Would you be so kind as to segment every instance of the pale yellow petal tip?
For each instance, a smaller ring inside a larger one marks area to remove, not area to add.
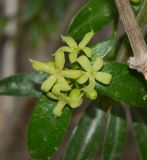
[[[89,32],[85,34],[88,35],[90,39],[94,36],[94,32],[93,29]]]
[[[95,76],[96,80],[102,83],[107,85],[111,83],[112,79],[112,75],[109,73],[101,72],[97,72]]]
[[[112,75],[108,73],[107,74],[107,80],[105,84],[110,84],[112,80]]]
[[[32,64],[34,60],[33,61],[30,57],[29,60]]]
[[[57,117],[61,116],[62,114],[62,112],[64,108],[66,103],[64,101],[60,100],[59,100],[53,110],[53,114]]]
[[[93,29],[89,32],[93,37],[94,33],[94,30]]]
[[[61,33],[61,37],[64,42],[64,37]]]
[[[53,111],[53,115],[56,117],[60,117],[62,114],[62,112],[61,111],[56,109],[56,106]]]

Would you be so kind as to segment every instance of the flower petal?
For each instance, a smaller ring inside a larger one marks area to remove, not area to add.
[[[42,71],[47,73],[54,74],[55,73],[55,69],[53,65],[51,65],[51,63],[42,62],[34,60],[31,60],[30,58],[30,62],[31,62],[34,69],[38,71]]]
[[[60,93],[61,87],[60,89],[60,84],[57,83],[53,86],[52,91],[53,94],[58,96]]]
[[[80,77],[82,75],[82,71],[81,70],[77,70],[67,69],[68,70],[63,70],[62,72],[62,76],[68,78],[72,79],[76,79]]]
[[[97,57],[93,65],[93,69],[96,71],[100,70],[104,64],[103,59],[101,57]]]
[[[65,106],[65,102],[60,100],[60,101],[57,102],[57,104],[53,110],[53,114],[58,117],[62,115],[62,112]]]
[[[102,72],[97,72],[95,75],[96,80],[104,84],[110,84],[110,83],[112,79],[112,75],[108,73]]]
[[[92,31],[87,33],[79,44],[79,46],[81,49],[85,47],[89,42],[93,36],[94,34],[93,29]]]
[[[55,62],[50,61],[46,61],[48,62],[44,62],[51,67],[55,68]]]
[[[72,37],[66,36],[61,36],[64,42],[66,42],[68,46],[72,48],[76,48],[77,47],[77,43],[76,42]]]
[[[63,51],[59,50],[57,50],[55,54],[55,64],[57,69],[62,70],[64,68],[65,60],[65,56]]]
[[[84,88],[84,91],[90,91],[94,89],[96,84],[94,77],[89,77],[89,85]]]
[[[90,72],[92,70],[92,66],[89,60],[86,56],[80,56],[77,61],[82,67],[84,70]]]
[[[67,93],[61,93],[58,95],[58,99],[62,100],[63,101],[67,104],[69,103],[69,96],[68,98]]]
[[[76,83],[83,84],[86,82],[87,82],[88,78],[89,78],[88,74],[83,74],[81,77],[76,80],[78,82]]]
[[[48,92],[52,87],[55,83],[56,81],[56,77],[52,75],[46,79],[42,84],[41,86],[41,90],[45,91],[43,92]]]
[[[91,57],[91,49],[88,47],[86,47],[82,49],[85,54],[89,57]]]
[[[52,92],[48,92],[47,95],[49,98],[57,100],[58,99]]]
[[[62,46],[64,47],[60,47],[59,49],[65,52],[71,52],[73,50],[71,48],[67,46]]]
[[[72,51],[69,55],[69,57],[70,63],[74,63],[77,59],[78,52],[76,51]]]
[[[68,82],[64,79],[66,78],[60,77],[62,78],[58,78],[58,84],[60,85],[61,91],[66,91],[64,92],[69,91],[71,90],[70,84],[69,86]]]

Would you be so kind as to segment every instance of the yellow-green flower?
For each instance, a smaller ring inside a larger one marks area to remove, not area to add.
[[[71,86],[69,85],[67,80],[65,79],[67,78],[72,79],[76,79],[80,77],[82,73],[82,71],[78,70],[66,69],[66,70],[64,69],[65,61],[65,57],[64,52],[59,49],[59,50],[56,51],[55,56],[55,62],[42,62],[34,60],[30,60],[34,69],[38,71],[42,71],[47,73],[50,74],[48,78],[42,83],[41,88],[44,92],[49,92],[52,88],[53,93],[58,94],[62,91],[64,92],[69,91],[71,90]]]
[[[71,63],[74,63],[76,61],[78,54],[81,50],[89,57],[91,57],[91,50],[88,46],[87,48],[86,46],[89,42],[93,36],[94,34],[94,32],[92,31],[90,32],[88,32],[84,37],[80,43],[78,45],[76,42],[72,37],[66,36],[62,36],[63,41],[67,43],[68,46],[61,47],[61,51],[62,50],[66,52],[69,52],[69,58]]]
[[[84,87],[84,92],[88,95],[89,99],[91,95],[91,97],[94,97],[90,99],[93,99],[97,97],[95,93],[97,93],[94,90],[96,83],[96,81],[98,81],[104,84],[109,84],[111,82],[112,76],[111,74],[99,71],[103,66],[104,64],[103,59],[99,57],[97,57],[95,61],[93,62],[95,63],[91,63],[89,59],[86,56],[82,55],[84,56],[80,56],[77,60],[77,61],[86,72],[84,72],[84,73],[78,80],[77,78],[77,82],[80,84],[83,84],[87,82],[89,79],[89,83],[88,86]]]
[[[79,107],[82,103],[83,101],[82,97],[83,95],[80,90],[81,89],[76,89],[76,88],[72,90],[71,90],[69,94],[69,96],[66,96],[68,95],[64,93],[60,93],[57,95],[53,94],[55,93],[49,92],[48,91],[47,96],[52,99],[58,100],[57,104],[54,108],[53,110],[53,114],[56,116],[61,116],[63,110],[66,104],[68,104],[71,108],[75,108]]]

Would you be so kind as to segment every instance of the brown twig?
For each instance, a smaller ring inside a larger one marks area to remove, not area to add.
[[[146,80],[147,80],[147,49],[145,41],[140,29],[135,18],[133,11],[129,2],[129,0],[115,0],[117,7],[124,25],[126,31],[133,51],[134,57],[130,57],[128,61],[129,65],[130,68],[135,69],[143,74]]]

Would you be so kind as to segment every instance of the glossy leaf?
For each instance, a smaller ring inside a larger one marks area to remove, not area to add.
[[[111,114],[106,115],[105,113],[96,107],[96,104],[92,103],[94,104],[90,105],[87,111],[83,117],[80,123],[75,130],[72,137],[64,157],[63,159],[66,160],[78,160],[93,159],[97,151],[97,150],[101,149],[102,146],[103,150],[101,157],[104,157],[104,160],[110,160],[108,159],[116,160],[121,158],[125,141],[126,135],[126,122],[119,118],[111,115]],[[99,102],[101,103],[105,103],[104,100],[103,102]],[[101,105],[97,103],[97,106]]]
[[[98,0],[90,0],[84,5],[74,17],[71,22],[68,29],[68,34],[73,37],[77,39],[82,38],[85,34],[93,29],[95,31],[93,32],[97,32],[99,30],[108,23],[112,20],[116,12],[116,10],[114,6],[114,1],[110,0],[102,0],[104,1]]]
[[[114,100],[126,103],[131,106],[141,107],[145,106],[143,107],[147,106],[147,98],[145,101],[143,98],[147,93],[145,80],[144,79],[142,75],[135,71],[128,68],[128,65],[122,63],[114,62],[109,62],[103,67],[102,71],[107,72],[112,74],[112,83],[111,81],[110,85],[105,85],[98,83],[97,82],[96,87],[97,91],[104,95],[105,95],[114,99]]]
[[[144,111],[145,115],[143,117],[142,114],[136,111],[133,112],[135,113],[131,113],[135,115],[133,116],[139,121],[134,123],[133,122],[133,127],[136,138],[136,143],[137,141],[138,148],[140,151],[140,156],[141,156],[143,160],[146,160],[147,158],[147,154],[146,150],[147,146],[147,124],[145,123],[146,119],[146,117],[147,109],[144,109]]]
[[[80,123],[75,130],[73,134],[67,150],[63,159],[64,160],[79,160],[92,159],[97,150],[100,145],[100,144],[102,133],[104,122],[105,113],[95,108],[94,109],[94,115],[88,115],[87,113],[85,114],[80,122]],[[90,106],[88,107],[92,107],[94,106]]]
[[[46,77],[47,75],[41,72],[40,72],[32,71],[34,72],[22,73],[13,76],[11,76],[2,80],[0,80],[0,95],[4,95],[19,96],[37,96],[37,97],[41,95],[41,93],[40,86],[42,82]]]
[[[103,154],[104,160],[117,160],[122,158],[123,150],[125,142],[127,130],[127,125],[125,121],[118,117],[110,115],[112,116],[109,117],[109,121],[107,134],[105,138],[104,149]]]
[[[62,116],[58,117],[58,118],[53,115],[53,108],[55,107],[56,103],[57,102],[54,102],[44,96],[41,96],[37,105],[33,112],[30,122],[29,128],[28,131],[28,143],[29,151],[32,157],[32,159],[41,160],[48,160],[53,153],[58,150],[58,148],[61,142],[68,127],[71,115],[70,109],[68,107],[64,109]]]
[[[95,59],[97,56],[104,57],[111,51],[115,44],[115,38],[113,37],[105,41],[101,42],[98,43],[91,48],[92,50],[92,59]]]

